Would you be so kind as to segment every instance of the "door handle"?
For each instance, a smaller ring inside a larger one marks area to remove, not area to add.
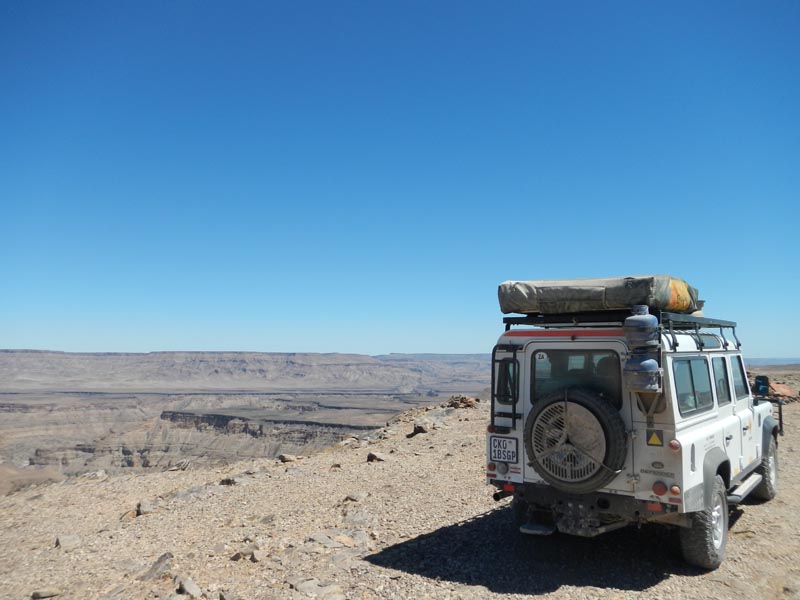
[[[732,440],[734,435],[730,434],[725,437],[726,442],[728,442]]]
[[[750,426],[748,425],[743,427],[743,431],[748,431],[750,428]]]

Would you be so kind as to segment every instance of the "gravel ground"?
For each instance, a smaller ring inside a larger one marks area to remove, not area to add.
[[[749,503],[732,511],[727,560],[718,571],[707,573],[683,565],[675,537],[659,527],[627,528],[591,540],[559,535],[542,538],[524,537],[514,531],[508,501],[494,502],[483,475],[486,407],[417,411],[394,422],[371,441],[352,440],[321,454],[288,462],[256,460],[222,469],[155,473],[113,477],[93,473],[58,484],[40,485],[0,499],[0,598],[27,599],[35,592],[60,594],[55,598],[172,598],[178,588],[213,599],[312,598],[339,600],[346,598],[580,598],[800,598],[800,534],[791,500],[800,489],[800,434],[791,426],[800,414],[800,403],[785,406],[786,436],[780,439],[780,493],[771,503]],[[424,417],[440,426],[409,438],[414,421]],[[370,451],[385,460],[367,461]]]

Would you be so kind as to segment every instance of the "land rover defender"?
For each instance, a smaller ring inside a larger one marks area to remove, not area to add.
[[[500,288],[501,310],[522,314],[504,318],[505,329],[492,353],[491,417],[487,433],[487,481],[497,488],[495,499],[511,496],[514,520],[522,533],[541,535],[557,532],[591,537],[631,524],[658,523],[679,530],[682,555],[689,564],[715,570],[724,559],[728,534],[729,507],[749,495],[768,501],[778,492],[778,438],[783,425],[769,400],[751,395],[734,322],[700,316],[696,290],[683,281],[669,276],[643,276],[602,280],[506,282]]]

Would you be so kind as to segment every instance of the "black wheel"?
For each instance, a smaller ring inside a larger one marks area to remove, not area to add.
[[[710,570],[718,568],[722,562],[725,556],[728,534],[728,519],[729,513],[727,499],[727,493],[723,479],[718,474],[714,480],[711,503],[705,510],[691,514],[691,527],[680,529],[680,537],[682,553],[685,561],[691,565]]]
[[[556,391],[541,398],[535,404],[525,423],[525,444],[529,463],[538,474],[552,486],[562,491],[581,494],[595,491],[612,480],[623,466],[627,453],[627,436],[624,423],[618,411],[595,392],[584,388],[571,387]]]
[[[763,500],[771,500],[777,495],[778,487],[778,465],[777,444],[775,438],[771,436],[769,445],[756,472],[762,475],[762,481],[752,492],[753,497]]]

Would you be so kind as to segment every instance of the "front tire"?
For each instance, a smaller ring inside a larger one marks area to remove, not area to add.
[[[752,492],[753,497],[766,501],[771,500],[777,495],[778,489],[778,465],[777,444],[775,438],[771,436],[769,446],[756,472],[762,475],[762,481]]]
[[[728,518],[729,514],[726,488],[722,477],[716,474],[710,506],[700,512],[692,513],[691,518],[691,526],[687,528],[681,528],[680,533],[681,548],[684,559],[688,564],[709,570],[717,569],[724,560],[728,535]]]

